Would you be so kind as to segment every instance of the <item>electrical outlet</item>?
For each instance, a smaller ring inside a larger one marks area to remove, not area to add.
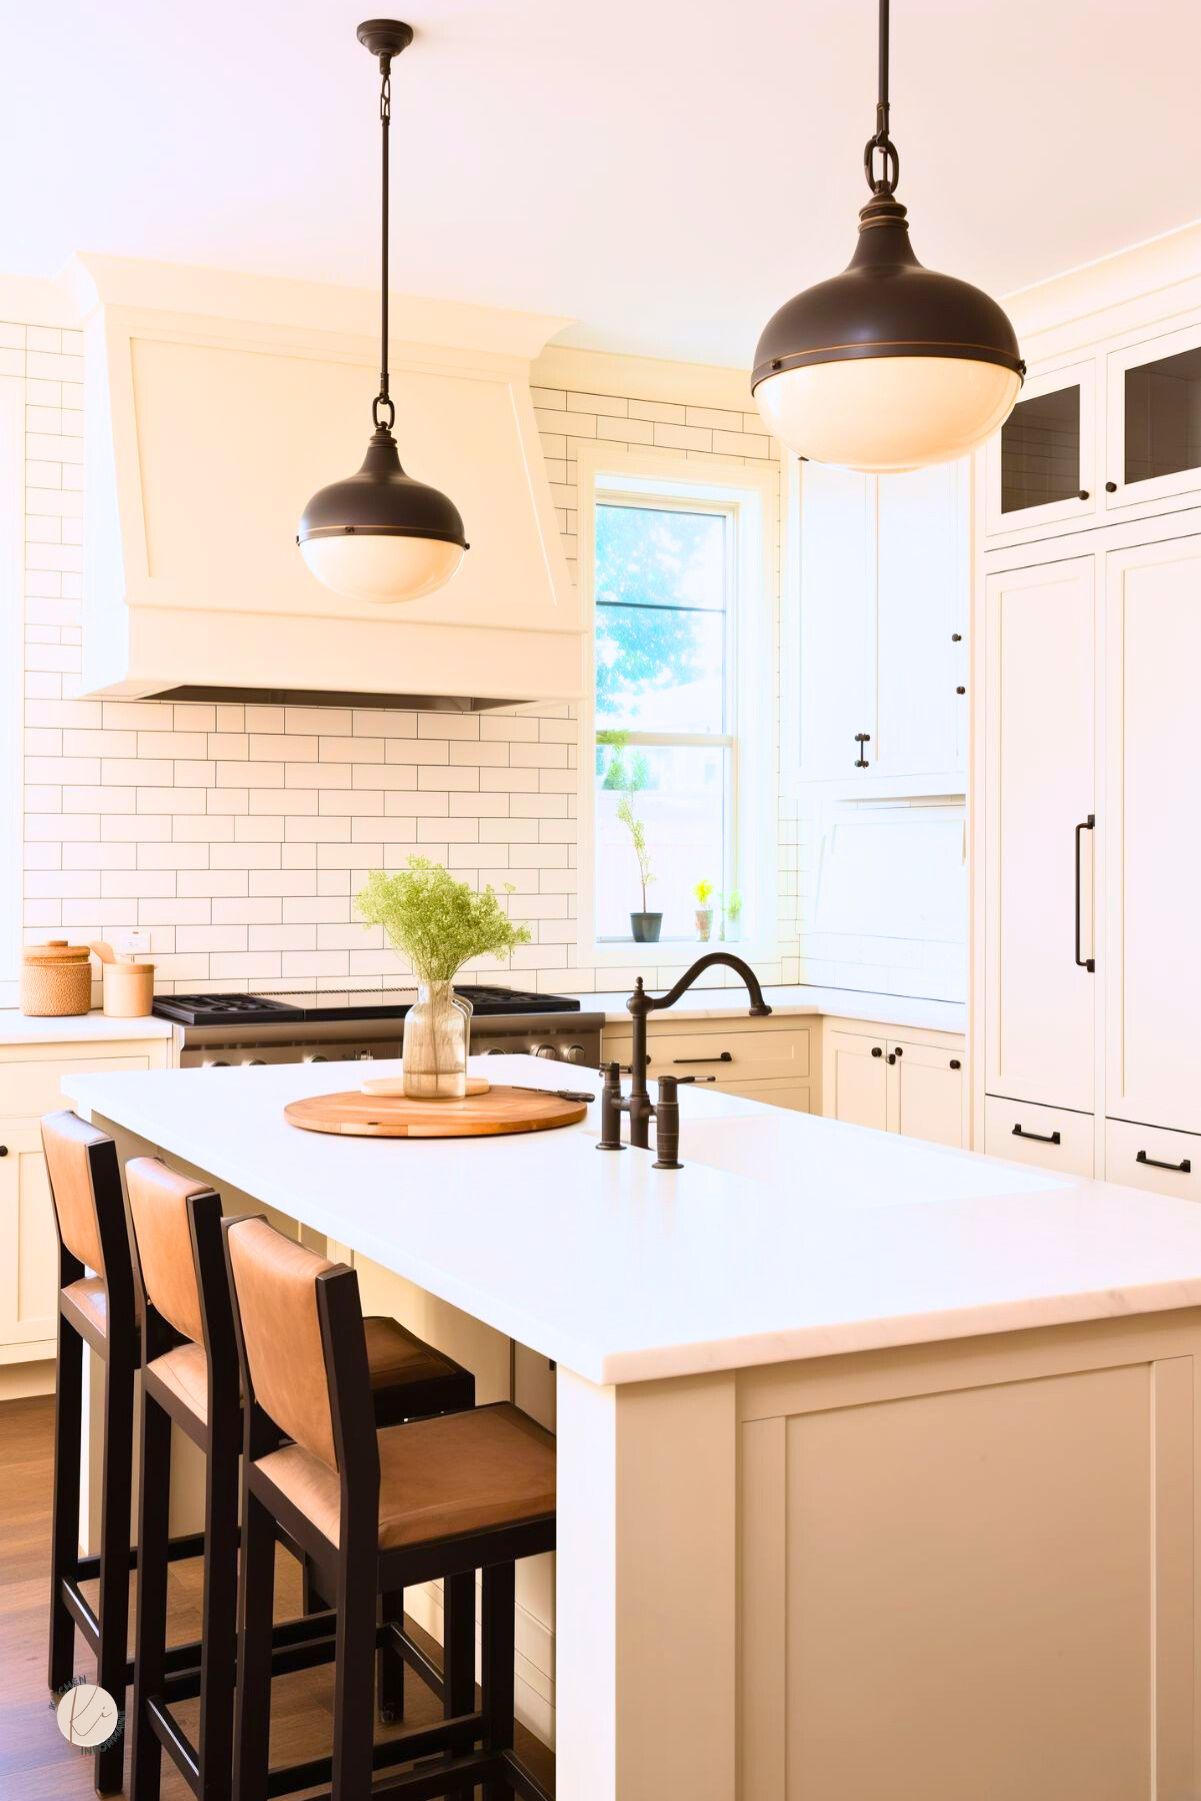
[[[149,930],[132,929],[117,935],[114,948],[119,957],[136,958],[148,956],[151,948],[151,936]]]

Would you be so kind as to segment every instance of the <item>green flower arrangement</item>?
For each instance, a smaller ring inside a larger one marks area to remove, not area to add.
[[[500,955],[532,941],[529,927],[512,923],[490,885],[480,893],[453,878],[445,868],[422,857],[410,857],[407,870],[393,874],[380,870],[370,871],[366,885],[355,897],[356,910],[365,923],[382,926],[393,947],[407,957],[422,982],[452,981],[462,965],[484,955]]]

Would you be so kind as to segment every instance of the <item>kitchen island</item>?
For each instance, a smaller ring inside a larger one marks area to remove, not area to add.
[[[149,1148],[213,1181],[231,1211],[264,1205],[430,1304],[414,1325],[462,1315],[556,1362],[559,1514],[555,1620],[558,1793],[568,1801],[857,1801],[883,1796],[930,1801],[1125,1801],[1196,1793],[1198,1697],[1201,1284],[1201,1212],[1188,1202],[1055,1175],[701,1091],[682,1089],[681,1171],[653,1171],[653,1151],[596,1152],[598,1120],[530,1137],[416,1142],[320,1137],[287,1126],[284,1102],[347,1087],[347,1064],[68,1076],[63,1087],[75,1109],[115,1133],[124,1157]],[[559,1088],[564,1068],[531,1058],[488,1058],[491,1080]],[[572,1087],[600,1080],[573,1067]]]

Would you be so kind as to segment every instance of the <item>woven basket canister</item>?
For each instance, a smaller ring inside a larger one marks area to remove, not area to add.
[[[85,945],[70,945],[65,941],[51,941],[25,947],[22,960],[21,985],[21,1010],[27,1016],[61,1016],[87,1014],[91,1004],[91,973],[89,948]]]

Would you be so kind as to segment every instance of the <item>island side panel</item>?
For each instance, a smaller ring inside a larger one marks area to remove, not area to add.
[[[920,1795],[927,1801],[960,1801],[986,1778],[990,1801],[1173,1801],[1197,1793],[1199,1396],[1200,1314],[1191,1311],[745,1371],[740,1376],[739,1801],[861,1801],[864,1794]]]
[[[558,1382],[558,1791],[577,1801],[730,1801],[735,1783],[736,1607],[736,1384],[733,1372],[601,1388],[560,1367]]]

